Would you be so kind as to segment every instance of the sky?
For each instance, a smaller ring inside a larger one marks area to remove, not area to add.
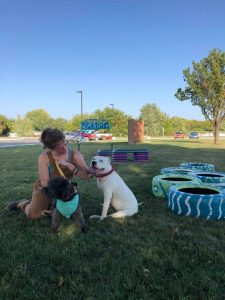
[[[83,113],[91,113],[98,109],[102,110],[106,107],[114,107],[135,118],[139,118],[141,108],[147,103],[156,103],[162,112],[167,113],[170,117],[175,116],[191,119],[204,120],[200,108],[191,105],[190,101],[181,102],[176,99],[174,95],[179,87],[184,88],[185,84],[182,71],[191,66],[193,61],[198,61],[207,56],[212,49],[219,48],[225,52],[225,0],[191,0],[187,1],[179,0],[0,0],[0,113],[10,118],[14,118],[18,115],[23,116],[28,112],[40,108],[44,109],[54,118],[62,117],[69,120],[75,115],[81,113],[81,98],[78,90],[83,90]]]

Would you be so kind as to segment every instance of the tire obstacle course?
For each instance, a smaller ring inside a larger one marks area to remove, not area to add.
[[[169,190],[171,186],[179,184],[186,182],[191,183],[201,183],[201,180],[198,178],[194,176],[189,175],[173,174],[165,174],[163,175],[159,175],[154,177],[152,181],[152,191],[155,196],[160,197],[165,197],[165,199],[168,195]]]
[[[215,170],[215,168],[213,164],[205,163],[192,162],[188,162],[186,163],[181,163],[180,166],[188,169],[203,171],[214,172]]]
[[[168,167],[166,168],[162,168],[160,172],[162,175],[165,174],[175,174],[173,173],[180,174],[188,174],[194,171],[191,169],[186,168],[182,167]]]
[[[168,207],[175,213],[179,215],[201,217],[208,219],[217,219],[217,220],[225,218],[225,196],[224,191],[220,188],[205,185],[201,184],[190,184],[188,185],[182,184],[180,185],[172,186],[169,191],[168,200]]]
[[[189,162],[187,163],[183,163],[178,167],[161,168],[161,175],[155,176],[152,180],[152,193],[157,197],[163,197],[168,199],[168,207],[175,213],[179,215],[198,217],[215,220],[225,219],[225,173],[219,172],[215,172],[215,168],[213,164],[199,163],[193,163]]]
[[[202,182],[207,183],[218,184],[225,183],[225,173],[219,172],[198,172],[196,171],[191,173],[194,176],[196,176],[201,179]]]

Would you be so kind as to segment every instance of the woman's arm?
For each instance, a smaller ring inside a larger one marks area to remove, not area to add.
[[[72,173],[80,178],[85,179],[90,179],[90,174],[89,169],[86,164],[82,155],[79,151],[75,151],[74,154],[74,160],[76,165],[75,166],[69,162],[63,160],[59,160],[58,162],[60,165],[68,167],[71,172],[74,172]]]
[[[79,169],[78,172],[75,169],[75,173],[77,172],[77,176],[83,179],[90,179],[91,177],[90,172],[90,168],[87,166],[83,156],[79,151],[75,151],[74,154],[74,159],[76,163],[76,165]]]
[[[49,177],[48,162],[48,158],[46,154],[44,153],[42,153],[39,157],[38,162],[38,166],[39,178],[41,182],[42,187],[46,187],[48,185]]]
[[[82,169],[87,171],[88,173],[89,171],[89,167],[87,166],[83,156],[79,151],[75,151],[74,154],[74,158],[77,166]]]

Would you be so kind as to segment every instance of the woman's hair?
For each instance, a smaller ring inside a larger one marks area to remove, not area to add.
[[[52,150],[54,149],[57,144],[61,141],[65,139],[65,135],[59,130],[54,128],[46,128],[42,133],[40,139],[44,146],[44,148],[48,148]]]

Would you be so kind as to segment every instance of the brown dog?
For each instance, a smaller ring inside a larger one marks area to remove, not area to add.
[[[59,177],[55,177],[49,180],[48,186],[42,189],[43,193],[54,202],[52,206],[51,212],[52,218],[52,231],[57,232],[60,225],[60,221],[62,215],[69,219],[69,218],[73,219],[77,221],[80,227],[81,232],[87,232],[87,227],[83,216],[82,209],[80,202],[80,198],[77,192],[77,185],[70,182],[60,175]],[[51,199],[56,199],[55,201]]]

